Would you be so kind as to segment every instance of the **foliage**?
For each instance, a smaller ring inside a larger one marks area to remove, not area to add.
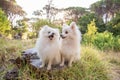
[[[37,10],[33,12],[33,15],[38,16],[42,16],[43,12],[42,10]]]
[[[93,18],[93,22],[92,20],[90,24],[88,24],[87,28],[87,32],[85,33],[83,37],[84,37],[83,40],[85,43],[90,44],[92,43],[95,37],[95,35],[97,31],[97,28],[94,20]]]
[[[120,13],[117,13],[115,17],[109,22],[106,24],[107,29],[108,31],[113,33],[113,35],[118,36],[116,35],[120,35]]]
[[[65,8],[64,10],[66,13],[66,19],[67,17],[70,21],[71,19],[76,22],[77,22],[79,18],[87,13],[86,9],[81,7],[67,7],[69,8]]]
[[[26,21],[22,20],[18,20],[17,23],[16,29],[17,27],[22,33],[23,31],[23,33],[28,31],[27,27],[28,29],[28,25]]]
[[[45,26],[43,25],[48,25],[48,26],[56,28],[60,28],[59,25],[56,25],[46,20],[38,19],[36,22],[32,23],[32,26],[33,32],[38,33],[41,27]]]
[[[93,18],[93,22],[92,20],[90,24],[88,24],[88,30],[86,34],[86,35],[90,36],[95,34],[97,32],[96,23],[95,25],[95,20]]]
[[[19,15],[20,16],[21,16],[25,15],[25,11],[23,11],[21,7],[18,5],[17,4],[15,0],[0,0],[0,9],[1,7],[3,11],[4,11],[8,18],[11,23],[13,23],[13,21],[15,18],[15,17]]]
[[[95,14],[96,13],[90,13],[86,14],[80,18],[79,19],[77,23],[80,27],[81,32],[84,34],[87,32],[87,24],[91,24],[90,23],[94,18],[95,22],[95,23],[98,29],[98,32],[102,32],[105,31],[105,26],[102,19],[97,17]]]
[[[24,37],[27,37],[29,30],[27,21],[28,23],[29,19],[28,18],[24,18],[16,21],[16,25],[13,29],[12,27],[11,33],[13,38],[14,37],[16,39],[18,39],[19,36],[19,40],[20,39]]]
[[[4,35],[8,33],[9,33],[10,27],[10,23],[7,18],[4,12],[0,9],[0,35]]]
[[[92,4],[90,8],[91,8],[91,10],[95,12],[99,17],[103,17],[104,14],[105,18],[105,22],[108,22],[108,17],[109,19],[111,14],[112,18],[115,14],[115,13],[120,11],[120,7],[119,4],[120,6],[120,1],[118,0],[101,0],[99,1],[98,1]]]
[[[113,34],[107,31],[106,31],[102,33],[98,33],[97,30],[94,20],[93,21],[92,20],[90,24],[88,24],[88,30],[83,36],[83,44],[88,45],[92,45],[102,50],[109,50],[112,49],[110,50],[120,51],[120,43],[119,39],[120,41],[120,36],[118,36],[114,37]]]
[[[28,34],[28,38],[31,39],[38,37],[36,35],[38,34],[35,32],[29,32]]]
[[[106,32],[102,33],[100,33],[96,34],[96,37],[93,44],[97,46],[98,48],[103,49],[107,49],[105,48],[112,49],[112,46],[114,46],[110,44],[113,44],[113,40],[112,33]]]
[[[43,10],[47,11],[46,12],[46,18],[49,19],[47,20],[51,22],[52,20],[53,18],[54,20],[56,13],[57,15],[58,9],[59,8],[55,8],[53,5],[53,0],[48,0],[47,6],[46,4],[43,8]]]
[[[93,35],[88,35],[84,34],[83,37],[83,44],[87,45],[91,45],[96,47],[101,50],[109,50],[120,51],[120,36],[114,37],[112,33],[105,31],[107,32],[101,33],[97,33]]]
[[[96,47],[101,50],[106,50],[104,51],[109,50],[120,51],[120,36],[115,37],[111,34],[113,33],[107,32],[103,32],[105,33],[98,33],[93,36],[88,36],[84,35],[83,38],[83,44],[87,45],[91,45]]]

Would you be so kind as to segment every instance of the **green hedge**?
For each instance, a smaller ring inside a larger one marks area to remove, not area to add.
[[[114,34],[111,33],[106,31],[103,33],[97,33],[92,36],[86,35],[87,34],[83,35],[83,42],[82,43],[86,45],[91,45],[95,46],[100,49],[103,50],[111,50],[120,51],[120,36],[116,36],[116,37],[112,35]]]

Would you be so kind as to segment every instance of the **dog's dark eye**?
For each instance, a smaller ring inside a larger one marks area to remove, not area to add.
[[[49,30],[48,35],[50,32]]]
[[[65,31],[66,34],[68,34],[68,31]]]

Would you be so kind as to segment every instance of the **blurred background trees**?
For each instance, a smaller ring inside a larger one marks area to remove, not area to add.
[[[17,4],[15,0],[0,0],[0,8],[4,11],[7,16],[9,21],[11,22],[11,26],[13,26],[13,22],[16,17],[19,16],[24,16],[25,15],[25,11],[23,11],[21,7],[18,5]]]
[[[5,14],[2,10],[1,8],[0,10],[0,36],[8,34],[8,33],[10,30],[11,29],[9,20],[8,20],[6,15]]]
[[[6,30],[4,30],[5,32],[6,33],[12,34],[12,31],[15,26],[14,24],[16,24],[15,18],[16,20],[16,18],[21,16],[21,17],[25,15],[26,14],[25,11],[23,11],[21,7],[18,5],[17,4],[15,0],[0,0],[0,9],[1,7],[0,11],[3,11],[4,13],[5,14],[1,13],[0,12],[1,17],[0,15],[0,19],[2,19],[1,23],[3,24],[1,25],[5,25],[0,27],[3,27],[1,28]],[[11,29],[11,31],[8,31],[8,25],[10,29],[9,30]],[[3,21],[5,21],[6,19],[6,22],[3,23]],[[0,32],[3,32],[1,29]],[[2,16],[3,15],[5,16]]]
[[[79,18],[80,18],[86,14],[87,12],[85,8],[79,7],[68,7],[70,8],[66,8],[63,10],[67,12],[66,13],[67,18],[72,20],[73,21],[77,22]],[[71,16],[71,17],[70,18],[70,16]]]
[[[71,21],[75,21],[79,27],[80,31],[82,32],[83,40],[82,44],[86,44],[86,43],[91,45],[91,43],[99,48],[104,46],[105,47],[116,48],[120,50],[120,49],[116,47],[119,47],[120,43],[120,0],[100,0],[92,4],[91,4],[89,8],[79,7],[71,7],[59,9],[58,8],[54,6],[53,1],[55,0],[48,0],[47,5],[46,3],[42,10],[35,10],[32,15],[36,16],[34,17],[28,18],[24,15],[26,15],[26,13],[18,4],[17,6],[16,0],[0,0],[0,33],[1,37],[3,35],[8,36],[10,33],[12,36],[12,38],[18,37],[17,38],[23,39],[24,38],[22,36],[26,35],[27,36],[26,39],[32,38],[36,38],[38,33],[38,32],[43,25],[48,25],[52,27],[56,27],[60,29],[63,23],[68,23],[68,25]],[[87,35],[91,32],[95,34],[90,35]],[[15,19],[19,17],[23,17],[18,20]],[[96,28],[95,33],[94,32],[94,28],[95,30]],[[89,41],[90,40],[92,41]]]
[[[105,21],[106,22],[110,21],[110,19],[114,17],[117,11],[118,13],[120,10],[120,1],[118,0],[101,0],[97,2],[92,4],[90,8],[92,12],[93,11],[98,15],[96,16],[103,17],[104,17]]]

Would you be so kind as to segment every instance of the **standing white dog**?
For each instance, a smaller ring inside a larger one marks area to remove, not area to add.
[[[61,61],[60,49],[60,45],[59,38],[60,38],[59,31],[58,29],[54,29],[46,25],[40,30],[39,34],[39,38],[38,38],[36,43],[36,47],[38,54],[42,61],[42,65],[39,67],[44,67],[45,65],[46,63],[47,65],[47,70],[50,70],[52,65],[55,64],[59,64]]]
[[[75,22],[72,22],[70,25],[70,26],[64,24],[63,27],[61,36],[62,38],[61,47],[62,61],[60,65],[60,66],[64,66],[64,62],[67,61],[68,61],[68,65],[69,67],[72,66],[72,62],[73,62],[80,59],[80,45],[81,37],[81,33],[78,28]]]

